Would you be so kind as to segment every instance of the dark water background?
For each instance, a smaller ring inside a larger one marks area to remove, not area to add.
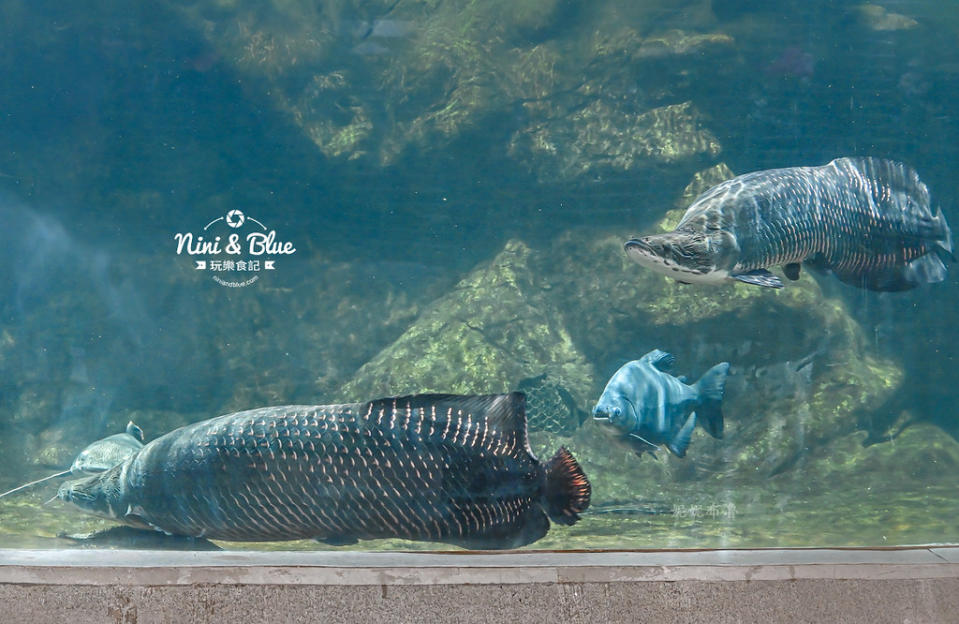
[[[570,443],[591,474],[598,511],[572,529],[554,529],[539,546],[554,548],[872,545],[955,542],[959,459],[955,323],[959,289],[955,267],[945,283],[906,293],[878,295],[821,279],[817,296],[784,315],[757,304],[701,321],[683,322],[681,303],[635,304],[646,316],[575,295],[595,280],[615,285],[639,275],[638,267],[562,263],[585,240],[623,239],[660,221],[696,173],[723,162],[734,173],[784,166],[823,164],[838,156],[873,155],[914,165],[953,225],[959,222],[959,114],[959,7],[929,0],[865,4],[817,0],[769,3],[749,0],[448,2],[270,2],[169,0],[142,5],[0,2],[0,491],[64,467],[85,444],[136,420],[151,438],[187,422],[260,405],[364,400],[370,368],[430,310],[444,310],[459,281],[518,239],[530,250],[528,302],[558,323],[560,314],[536,302],[560,294],[563,328],[592,372],[566,382],[585,411],[615,368],[655,347],[678,352],[683,371],[695,375],[722,358],[734,365],[726,413],[734,437],[728,446],[698,435],[687,459],[637,457],[608,443],[591,422],[574,431],[534,431],[537,450]],[[249,288],[223,288],[175,253],[174,232],[195,231],[234,208],[257,218],[298,249]],[[40,507],[50,489],[0,502],[0,546],[69,546],[53,536],[107,525],[60,507]],[[835,354],[808,379],[786,365],[818,350],[819,318],[805,313],[822,299],[851,321],[857,350]],[[858,405],[835,404],[840,425],[815,430],[826,382],[848,358],[872,373]],[[504,391],[541,371],[527,356],[521,374],[507,367],[470,386],[478,364],[457,365],[415,390]],[[791,428],[782,435],[787,454],[768,436],[780,416]],[[671,113],[690,102],[692,114]]]

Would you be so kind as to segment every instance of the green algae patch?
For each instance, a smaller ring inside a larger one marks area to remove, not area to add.
[[[571,180],[601,173],[634,171],[654,164],[672,164],[688,160],[693,161],[715,157],[722,151],[718,139],[706,128],[701,115],[691,102],[669,105],[637,113],[617,102],[595,99],[568,115],[537,124],[514,135],[509,146],[509,155],[523,163],[544,181],[548,179]]]
[[[841,483],[848,487],[888,490],[907,489],[921,483],[921,488],[934,488],[940,486],[959,486],[959,443],[933,424],[917,423],[906,427],[897,435],[885,442],[867,445],[865,432],[858,431],[837,439],[816,449],[814,455],[823,459],[804,471],[807,477],[821,483]]]
[[[570,28],[585,8],[562,0],[373,2],[311,3],[298,0],[255,4],[221,1],[195,0],[175,3],[176,14],[203,35],[216,57],[236,73],[251,97],[273,103],[326,157],[340,161],[363,159],[380,166],[400,165],[411,149],[436,152],[483,132],[492,151],[504,152],[520,166],[530,168],[539,180],[572,181],[716,155],[720,145],[686,97],[678,96],[663,77],[679,77],[682,83],[699,72],[703,59],[720,59],[735,49],[732,37],[720,32],[701,32],[711,24],[704,2],[691,2],[684,16],[664,19],[676,7],[671,3],[644,3],[640,6],[598,5],[590,11],[592,28]]]

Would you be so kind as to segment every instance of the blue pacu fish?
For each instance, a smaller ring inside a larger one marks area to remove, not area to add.
[[[679,458],[685,455],[693,431],[698,420],[706,431],[715,438],[723,438],[723,418],[721,409],[729,363],[722,362],[709,369],[697,383],[687,386],[685,377],[675,377],[668,373],[675,359],[673,355],[657,349],[636,360],[625,364],[611,378],[593,411],[594,419],[607,421],[621,432],[623,436],[640,454],[657,450],[663,444]]]

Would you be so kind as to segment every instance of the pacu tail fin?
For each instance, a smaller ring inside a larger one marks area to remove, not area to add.
[[[552,521],[559,524],[571,525],[579,521],[579,514],[588,509],[591,493],[591,486],[585,474],[573,456],[565,447],[561,447],[549,461],[547,465],[546,486],[545,496],[547,512]]]
[[[699,393],[701,404],[695,409],[703,428],[714,438],[721,439],[723,435],[724,424],[721,408],[725,390],[725,385],[730,365],[725,361],[710,368],[694,386]]]

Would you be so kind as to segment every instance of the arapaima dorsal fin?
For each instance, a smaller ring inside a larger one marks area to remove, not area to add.
[[[386,414],[422,411],[422,418],[433,421],[438,425],[442,422],[444,431],[446,422],[463,424],[467,420],[472,423],[485,423],[490,433],[489,444],[493,445],[493,439],[502,440],[507,448],[528,449],[527,426],[525,407],[525,395],[519,391],[506,394],[476,395],[435,394],[420,394],[371,400],[366,409],[373,416],[380,413]],[[405,422],[418,422],[419,416],[405,420]],[[494,445],[503,448],[503,443]],[[404,422],[400,417],[397,422]]]

